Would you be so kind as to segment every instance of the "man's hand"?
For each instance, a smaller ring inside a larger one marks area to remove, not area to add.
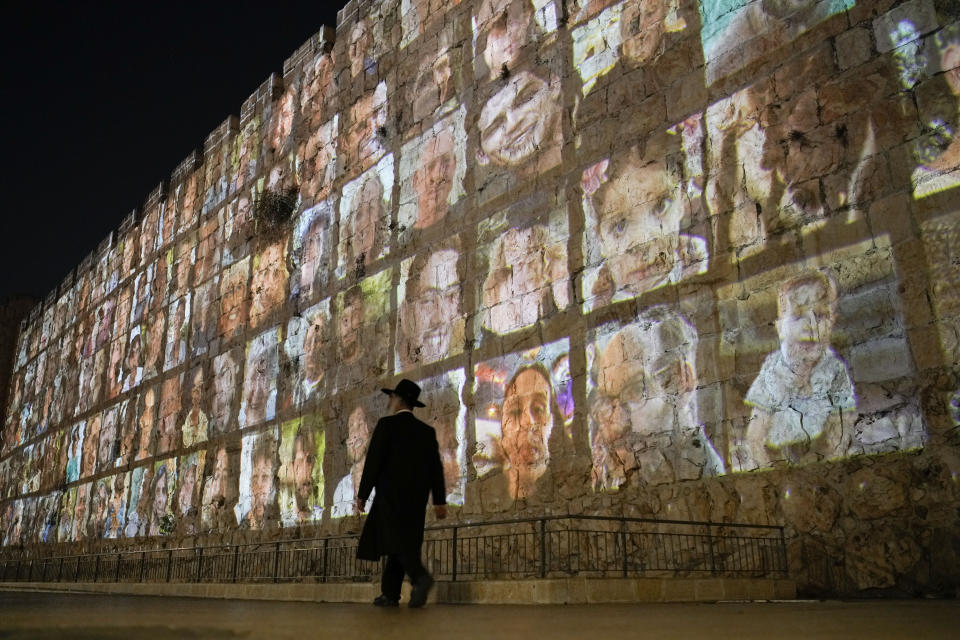
[[[358,515],[364,513],[366,500],[361,498],[357,497],[355,503],[355,514]]]
[[[446,505],[435,505],[435,515],[437,520],[442,520],[446,518],[447,514]]]

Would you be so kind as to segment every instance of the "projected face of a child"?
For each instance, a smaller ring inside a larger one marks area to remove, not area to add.
[[[214,414],[221,421],[229,419],[230,414],[230,407],[233,401],[238,367],[232,358],[227,354],[217,360],[217,365],[215,381]],[[219,424],[220,429],[226,429],[227,424]]]
[[[302,292],[308,293],[312,291],[314,280],[318,272],[322,267],[322,260],[326,246],[326,240],[323,227],[320,223],[314,222],[308,229],[303,240],[302,255],[302,260],[300,268],[300,287]]]
[[[776,325],[781,344],[781,352],[789,363],[812,365],[817,362],[829,346],[834,319],[834,312],[831,304],[829,292],[826,286],[817,282],[798,284],[781,296],[781,306]]]
[[[419,164],[413,175],[413,186],[417,194],[418,214],[415,228],[427,228],[443,218],[446,214],[448,199],[452,189],[456,165],[453,135],[449,129],[443,129],[425,143],[419,160]]]
[[[528,71],[521,71],[511,78],[504,87],[490,98],[483,108],[479,118],[480,142],[481,148],[487,159],[501,165],[515,165],[526,161],[542,148],[553,133],[559,114],[559,85],[553,86]]]
[[[531,467],[545,463],[548,456],[548,439],[553,426],[553,417],[550,407],[551,390],[549,380],[537,370],[527,369],[519,374],[506,390],[503,404],[501,422],[503,450],[512,467]]]
[[[193,505],[193,501],[196,484],[196,480],[197,464],[191,463],[187,468],[184,476],[182,476],[182,483],[178,495],[178,504],[181,513],[185,514],[189,512]]]
[[[449,353],[453,325],[450,320],[459,316],[459,282],[456,269],[458,254],[454,249],[437,251],[430,256],[418,280],[418,294],[415,300],[414,329],[421,350],[421,356],[424,362],[433,362],[441,359]]]
[[[165,515],[168,499],[168,490],[166,480],[166,472],[157,472],[154,489],[152,514],[154,523],[159,523],[160,519]]]
[[[641,167],[633,163],[627,164],[619,175],[612,177],[610,182],[595,200],[602,254],[618,289],[625,289],[634,295],[638,295],[660,283],[671,271],[675,258],[674,247],[686,206],[680,187],[667,173],[663,165],[656,162]]]

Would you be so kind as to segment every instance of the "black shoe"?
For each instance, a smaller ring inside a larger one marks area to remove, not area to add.
[[[377,596],[373,602],[374,606],[383,607],[399,607],[399,601],[388,597],[382,594]]]
[[[426,575],[413,586],[410,600],[408,606],[412,608],[420,608],[425,605],[431,588],[433,587],[434,581],[431,576]]]

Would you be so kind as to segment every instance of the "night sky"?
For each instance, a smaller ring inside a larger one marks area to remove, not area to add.
[[[42,298],[133,209],[216,127],[230,114],[239,114],[241,104],[270,74],[282,70],[283,61],[325,23],[333,27],[344,0],[329,2],[180,2],[146,3],[126,2],[21,2],[5,5],[2,33],[4,169],[2,173],[2,248],[0,252],[0,303],[9,295],[24,294]]]

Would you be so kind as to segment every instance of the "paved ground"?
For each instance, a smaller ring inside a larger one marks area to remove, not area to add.
[[[667,639],[695,638],[751,640],[854,638],[907,638],[911,639],[956,638],[960,620],[960,601],[938,600],[882,601],[542,606],[433,605],[421,610],[397,609],[385,610],[363,605],[303,603],[0,591],[0,639],[35,640],[82,640],[263,639],[444,638],[497,640],[508,638],[563,640],[569,638],[611,639],[636,638]]]

